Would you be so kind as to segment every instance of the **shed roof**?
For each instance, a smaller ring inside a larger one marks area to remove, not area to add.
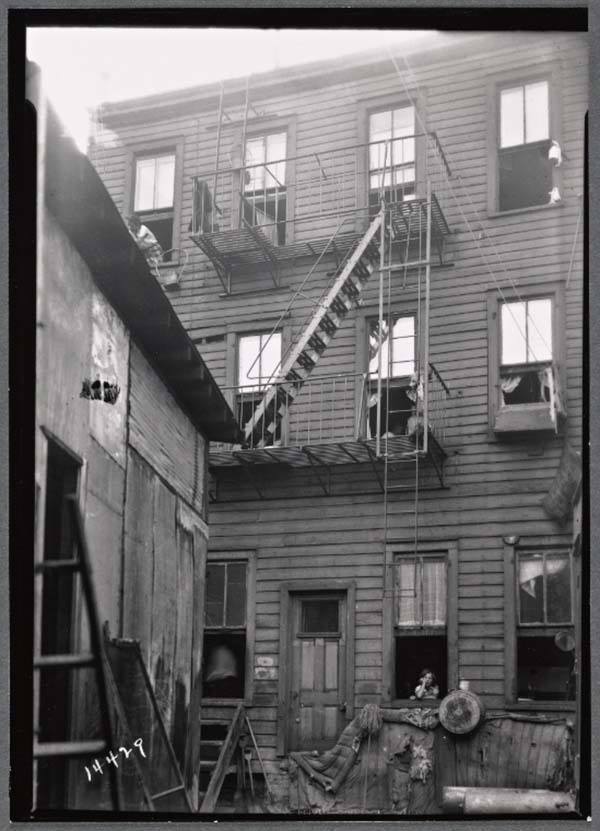
[[[177,316],[158,281],[151,272],[145,258],[130,235],[116,206],[89,159],[79,151],[71,137],[65,133],[56,114],[48,109],[45,155],[45,199],[48,209],[52,212],[90,268],[95,282],[127,326],[136,342],[197,429],[210,440],[230,442],[240,440],[239,428],[232,411],[194,344]]]

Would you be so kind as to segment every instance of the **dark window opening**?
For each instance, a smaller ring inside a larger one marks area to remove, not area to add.
[[[339,632],[339,602],[335,599],[311,599],[302,601],[301,624],[301,632],[306,634],[317,633],[335,633]]]
[[[204,637],[203,697],[210,698],[228,698],[239,699],[244,697],[245,683],[246,639],[246,633],[239,631],[222,631],[206,631]]]
[[[382,396],[380,430],[380,435],[405,435],[409,433],[414,417],[409,426],[409,421],[415,414],[415,402],[409,397],[410,389],[406,387],[396,386],[393,382],[383,381],[382,386]],[[369,437],[374,438],[377,434],[377,384],[372,382],[369,386],[368,419]]]
[[[244,221],[254,227],[259,227],[272,245],[279,246],[285,245],[286,236],[287,203],[285,190],[272,191],[248,192],[244,193],[244,209],[243,213]]]
[[[68,503],[64,497],[77,492],[79,464],[55,443],[48,441],[44,547],[44,560],[72,559],[74,555],[74,542]],[[43,582],[41,633],[41,650],[44,655],[69,653],[73,651],[73,622],[75,618],[75,579],[73,573],[48,571],[42,576]],[[39,742],[68,741],[71,735],[71,711],[73,688],[73,673],[63,670],[53,670],[40,673]],[[37,781],[37,802],[42,807],[64,807],[67,800],[68,764],[60,763],[39,765]]]
[[[540,636],[519,636],[517,640],[517,695],[520,700],[546,701],[575,700],[575,687],[574,664],[575,650],[563,651],[556,645],[556,635]]]
[[[545,382],[545,369],[527,369],[508,373],[502,372],[501,383],[504,404],[508,406],[512,405],[534,403],[548,403],[550,399],[549,388]]]
[[[505,211],[548,204],[553,185],[553,164],[548,158],[549,140],[516,148],[503,149],[499,153],[499,211]]]
[[[163,251],[162,261],[167,262],[172,261],[172,253],[171,251],[173,243],[173,218],[155,218],[141,216],[140,220],[155,236]]]
[[[445,634],[433,635],[395,635],[395,698],[405,700],[415,696],[415,689],[418,685],[420,676],[424,669],[430,669],[435,676],[439,690],[439,700],[447,693],[447,640]],[[427,706],[433,699],[423,698],[423,706]]]

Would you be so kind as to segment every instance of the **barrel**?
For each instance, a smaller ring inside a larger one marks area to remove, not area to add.
[[[474,693],[468,690],[457,689],[450,692],[440,703],[438,716],[441,724],[450,733],[461,735],[471,733],[482,721],[485,714],[485,708],[479,697]]]

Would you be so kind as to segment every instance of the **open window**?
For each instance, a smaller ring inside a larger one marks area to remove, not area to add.
[[[369,153],[369,205],[371,213],[379,211],[381,194],[387,203],[401,202],[415,197],[416,175],[415,108],[411,105],[382,110],[369,113],[368,131]]]
[[[548,292],[536,293],[523,289],[519,297],[490,294],[490,408],[492,419],[492,428],[495,434],[550,430],[558,432],[566,412],[561,392],[561,372],[563,344],[563,332],[559,322],[562,318],[562,292],[557,288]]]
[[[415,420],[410,418],[416,413],[417,393],[414,381],[416,346],[415,316],[395,314],[392,319],[391,334],[389,321],[384,320],[381,338],[381,357],[379,353],[379,318],[368,319],[368,373],[366,415],[366,433],[368,438],[374,438],[377,434],[378,374],[381,358],[382,390],[381,415],[379,429],[380,436],[404,435],[409,434]]]
[[[414,541],[396,542],[386,547],[386,569],[383,616],[383,695],[386,701],[400,705],[432,706],[458,684],[457,560],[458,554],[456,542],[420,542],[416,551]],[[435,690],[430,686],[423,697],[417,698],[416,689],[424,670],[433,672]]]
[[[133,210],[140,220],[152,233],[165,253],[164,260],[169,260],[174,246],[174,204],[176,155],[172,150],[152,155],[139,155],[135,157],[133,196]]]
[[[507,624],[513,629],[507,633],[507,699],[526,705],[532,702],[567,702],[575,700],[575,665],[576,661],[573,604],[572,558],[568,550],[552,548],[528,548],[510,547],[508,554],[510,560],[507,571],[511,577],[514,594],[514,621]]]
[[[239,425],[243,426],[247,424],[261,400],[267,387],[275,376],[281,362],[282,342],[280,332],[264,332],[239,336],[237,346],[237,398],[236,405]],[[271,445],[282,439],[280,435],[268,432],[268,425],[275,422],[274,412],[267,413],[267,418],[261,420],[261,430],[265,430],[265,435],[260,435],[264,443]],[[275,406],[275,400],[270,406],[272,411]]]
[[[396,554],[394,560],[394,683],[396,700],[416,698],[415,689],[424,669],[429,669],[433,676],[433,681],[424,694],[424,701],[434,700],[445,694],[448,686],[447,677],[447,559],[445,554],[429,553],[415,556]]]
[[[209,559],[206,570],[205,619],[203,654],[203,697],[210,699],[243,699],[245,695],[248,669],[248,620],[249,614],[248,591],[248,561],[232,559],[215,560]]]
[[[278,131],[251,137],[246,140],[245,153],[245,174],[243,186],[243,202],[242,215],[244,222],[253,227],[259,227],[273,245],[286,245],[287,201],[286,170],[287,136],[286,131]]]

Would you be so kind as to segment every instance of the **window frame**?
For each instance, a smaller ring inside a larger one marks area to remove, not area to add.
[[[356,346],[354,371],[356,376],[355,391],[355,437],[365,437],[367,433],[367,414],[365,402],[370,381],[369,372],[369,321],[378,317],[378,309],[372,306],[362,308],[355,313],[356,322],[355,335]],[[409,295],[406,301],[406,308],[392,307],[392,315],[400,317],[413,317],[415,322],[415,368],[419,359],[418,348],[418,322],[423,320],[424,308],[424,299],[419,312],[418,298]],[[410,376],[401,376],[390,379],[382,379],[382,386],[390,380],[393,387],[406,389],[409,385]]]
[[[557,373],[563,397],[566,393],[565,361],[566,355],[565,310],[565,285],[561,280],[548,283],[530,284],[526,286],[507,287],[487,289],[488,347],[488,441],[497,441],[501,439],[501,433],[496,432],[495,426],[497,414],[501,408],[500,400],[501,350],[502,335],[501,330],[501,305],[505,302],[512,302],[548,298],[552,300],[552,363]],[[545,426],[537,426],[536,415],[544,414],[547,406],[532,402],[531,404],[518,405],[521,409],[526,425],[523,430],[533,432],[549,429]],[[531,367],[538,366],[532,362]]]
[[[517,663],[517,646],[519,630],[523,630],[523,637],[550,634],[569,628],[576,638],[578,611],[576,604],[575,577],[575,554],[571,540],[567,537],[562,541],[554,537],[530,539],[516,539],[512,542],[510,537],[505,537],[503,544],[504,574],[504,690],[505,706],[514,710],[527,710],[574,711],[576,707],[576,700],[559,700],[519,701],[517,695],[518,668]],[[569,554],[570,564],[571,624],[520,624],[518,617],[518,580],[517,559],[519,554],[543,552]]]
[[[415,107],[415,199],[424,196],[427,152],[427,136],[421,135],[423,123],[427,131],[426,89],[422,86],[419,91],[412,89],[407,90],[405,94],[394,93],[357,101],[357,134],[359,146],[357,160],[357,207],[367,208],[369,204],[370,179],[369,142],[369,119],[371,114],[411,106]],[[367,222],[367,218],[358,215],[356,225],[361,227]]]
[[[397,555],[414,556],[415,543],[414,539],[409,541],[400,541],[386,545],[383,604],[383,632],[382,701],[389,706],[400,707],[420,707],[424,705],[421,700],[399,699],[395,697],[395,644],[397,636],[394,620],[395,594],[395,578],[394,567]],[[452,689],[458,687],[459,664],[458,639],[458,541],[436,541],[419,542],[417,556],[446,555],[446,621],[445,630],[447,649],[447,688]],[[408,632],[416,632],[416,627],[403,627]],[[430,706],[437,706],[438,701]]]
[[[239,381],[240,357],[240,347],[243,338],[253,337],[266,338],[266,339],[279,333],[281,350],[280,359],[280,365],[284,353],[283,336],[283,331],[279,329],[273,333],[272,327],[267,330],[250,331],[237,333],[236,342],[235,371],[235,385],[237,388],[236,395],[239,395],[239,390],[240,386]],[[259,378],[256,383],[257,388],[256,393],[259,394],[264,393],[268,386]],[[259,368],[261,362],[259,357]],[[259,355],[261,350],[259,347]]]
[[[236,706],[241,703],[247,706],[251,706],[253,701],[254,685],[255,622],[256,598],[256,550],[209,550],[206,559],[206,567],[211,563],[230,562],[246,562],[247,566],[246,579],[246,625],[245,630],[246,636],[244,694],[243,698],[207,698],[202,696],[201,703],[202,707],[221,706]],[[227,632],[241,631],[242,627],[206,627],[206,613],[204,609],[202,641],[204,646],[206,633],[223,630]]]
[[[549,140],[555,140],[562,146],[562,123],[561,104],[562,92],[560,67],[555,63],[543,63],[536,65],[524,67],[517,73],[513,70],[488,76],[487,81],[487,91],[488,113],[487,123],[488,167],[487,171],[488,191],[488,201],[487,210],[489,218],[505,216],[538,210],[555,209],[560,205],[552,205],[548,203],[505,210],[500,210],[499,199],[499,161],[500,141],[500,94],[503,89],[522,86],[539,81],[547,81],[549,86],[548,95],[549,117]],[[558,187],[564,204],[564,195],[562,186],[562,167],[554,167],[552,174],[552,186]],[[525,144],[514,147],[528,146]]]
[[[258,118],[251,122],[244,137],[242,127],[237,127],[232,136],[232,157],[236,157],[243,162],[245,156],[245,147],[242,142],[281,132],[286,132],[286,158],[285,172],[286,206],[285,246],[294,242],[296,178],[296,149],[297,117],[293,114],[285,117],[271,118]],[[240,193],[242,189],[241,167],[233,170],[232,178],[231,229],[236,230],[240,228]]]
[[[169,209],[157,209],[154,213],[153,218],[158,219],[172,218],[172,232],[171,249],[175,249],[173,258],[168,262],[159,264],[159,268],[172,268],[181,261],[179,248],[181,239],[180,230],[181,222],[183,141],[183,137],[176,137],[147,142],[128,145],[126,149],[126,179],[123,200],[126,216],[136,213],[144,224],[144,218],[153,215],[153,211],[136,212],[134,207],[136,182],[137,161],[144,158],[154,158],[165,155],[174,155],[175,159],[173,206]]]

